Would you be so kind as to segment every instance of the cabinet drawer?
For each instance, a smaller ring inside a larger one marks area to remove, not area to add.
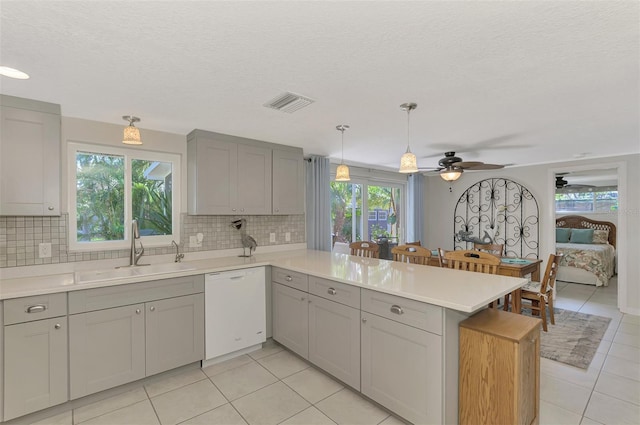
[[[442,335],[443,309],[440,307],[409,299],[365,289],[361,290],[361,309],[368,312],[436,334]]]
[[[308,293],[308,276],[305,274],[275,267],[272,267],[272,281],[297,289]]]
[[[339,282],[311,276],[309,276],[309,293],[358,309],[360,309],[360,288]]]
[[[180,296],[204,292],[204,275],[194,275],[160,280],[92,289],[69,292],[69,313],[73,314],[103,309]]]
[[[32,321],[67,315],[67,293],[53,294],[34,296],[5,300],[4,317],[4,324],[9,325],[17,323]]]

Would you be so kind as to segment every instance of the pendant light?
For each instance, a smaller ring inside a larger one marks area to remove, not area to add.
[[[336,125],[336,129],[342,133],[342,155],[341,164],[337,168],[335,181],[350,181],[349,169],[347,165],[344,164],[344,131],[349,129],[351,126],[342,124],[337,126]]]
[[[407,112],[407,148],[406,152],[402,155],[401,160],[399,172],[402,173],[414,173],[418,172],[416,155],[411,152],[410,147],[410,112],[418,107],[416,103],[405,103],[399,106],[401,109]]]
[[[134,126],[134,123],[140,121],[140,118],[133,116],[122,116],[124,120],[129,122],[129,126],[125,127],[123,139],[122,143],[132,145],[142,145],[139,129]]]

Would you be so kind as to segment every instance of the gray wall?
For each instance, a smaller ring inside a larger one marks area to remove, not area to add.
[[[619,165],[619,191],[626,191],[627,197],[620,200],[621,206],[616,216],[605,214],[598,217],[618,224],[618,244],[619,274],[626,282],[619,282],[619,286],[627,291],[621,293],[620,306],[624,312],[640,314],[640,260],[640,245],[637,240],[640,233],[640,187],[637,182],[640,181],[640,154],[629,155],[577,161],[509,168],[501,170],[478,172],[465,172],[457,182],[449,184],[436,175],[426,177],[425,190],[425,232],[423,236],[424,245],[434,248],[441,247],[450,250],[453,246],[453,215],[457,200],[468,187],[481,180],[493,177],[501,177],[513,180],[527,187],[537,199],[540,210],[540,258],[546,259],[550,253],[555,252],[555,218],[554,197],[555,189],[553,172],[572,170],[578,168],[611,168]]]

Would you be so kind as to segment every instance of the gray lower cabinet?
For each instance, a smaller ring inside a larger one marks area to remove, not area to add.
[[[70,371],[70,397],[74,399],[204,359],[204,276],[198,275],[78,291],[69,293]]]
[[[67,318],[64,316],[4,326],[4,421],[68,401],[68,366],[67,335]]]
[[[309,338],[308,293],[300,291],[278,283],[273,282],[272,289],[272,296],[273,310],[272,314],[273,326],[273,338],[280,343],[304,358],[308,358],[309,352]]]
[[[73,315],[69,316],[70,344],[70,398],[74,399],[145,377],[145,304],[136,304]]]
[[[351,307],[313,295],[309,295],[309,360],[316,365],[357,390],[360,390],[360,311]]]
[[[145,303],[146,339],[146,376],[151,375],[203,359],[204,353],[204,298],[203,293]]]
[[[362,311],[361,338],[361,392],[386,407],[413,423],[420,424],[430,424],[443,423],[442,408],[442,345],[441,336],[392,320]]]

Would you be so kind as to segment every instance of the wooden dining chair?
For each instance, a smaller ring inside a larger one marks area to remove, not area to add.
[[[504,244],[490,244],[478,243],[474,243],[473,249],[477,251],[486,252],[496,255],[500,257],[504,256]]]
[[[544,276],[541,282],[529,282],[522,287],[522,292],[521,299],[528,302],[522,304],[522,308],[529,308],[534,312],[538,312],[542,320],[543,330],[547,332],[546,307],[549,306],[549,315],[551,324],[555,324],[553,301],[553,289],[555,285],[556,277],[562,254],[550,254]]]
[[[456,250],[454,251],[449,251],[444,254],[444,258],[446,262],[446,266],[453,269],[478,272],[482,273],[497,274],[501,259],[492,254],[480,251],[468,250]]]
[[[375,242],[367,241],[357,241],[359,242],[354,242],[349,245],[350,250],[350,254],[362,257],[373,258],[379,258],[380,251],[379,246]]]
[[[445,255],[447,251],[441,248],[437,248],[438,254],[439,266],[442,267],[447,267],[447,260],[445,259]]]
[[[498,270],[501,262],[500,258],[495,255],[486,252],[470,250],[457,250],[453,251],[445,252],[444,258],[446,262],[445,266],[452,269],[477,272],[491,274],[498,274]],[[489,307],[493,308],[497,308],[498,300],[489,303]]]
[[[406,246],[407,245],[421,246],[421,241],[417,240],[419,241],[410,242],[406,242]]]
[[[393,261],[397,261],[406,263],[424,265],[428,265],[429,260],[431,256],[431,252],[430,250],[420,246],[405,244],[407,245],[402,245],[392,248],[391,252],[393,257]]]

